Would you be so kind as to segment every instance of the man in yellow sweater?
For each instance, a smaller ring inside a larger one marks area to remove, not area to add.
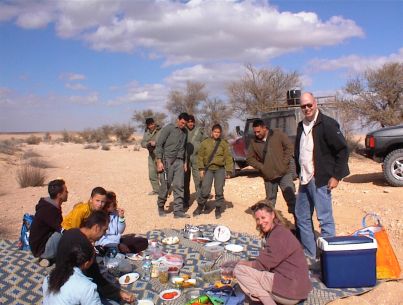
[[[105,204],[106,200],[106,193],[107,193],[105,189],[101,187],[95,187],[91,193],[90,199],[86,202],[77,203],[70,212],[70,213],[63,218],[62,227],[66,230],[74,228],[80,228],[81,225],[84,219],[90,215],[92,211],[101,210]]]

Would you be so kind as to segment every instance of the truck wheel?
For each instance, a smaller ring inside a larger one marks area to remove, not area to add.
[[[390,185],[395,186],[403,186],[403,149],[398,149],[391,152],[385,157],[383,169],[385,178]]]

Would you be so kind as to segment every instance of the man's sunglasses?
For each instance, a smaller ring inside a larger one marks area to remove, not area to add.
[[[311,109],[313,106],[313,104],[309,103],[308,104],[302,105],[299,107],[302,109],[306,109],[307,108]]]

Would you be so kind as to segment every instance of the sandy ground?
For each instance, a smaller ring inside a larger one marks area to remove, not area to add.
[[[148,179],[147,168],[147,150],[134,151],[132,145],[128,147],[112,146],[110,151],[84,149],[84,145],[71,143],[49,144],[42,143],[38,145],[22,145],[23,151],[32,150],[53,166],[45,170],[49,181],[58,177],[65,179],[69,192],[68,201],[62,206],[65,215],[75,203],[88,199],[92,188],[96,186],[102,186],[117,193],[119,205],[126,210],[127,226],[126,232],[144,233],[155,228],[173,228],[182,229],[186,223],[197,224],[224,224],[234,231],[256,234],[254,223],[251,215],[247,211],[248,207],[257,201],[264,198],[264,187],[261,179],[251,170],[244,171],[241,176],[227,180],[225,188],[225,198],[232,207],[227,209],[220,221],[216,220],[213,213],[196,218],[175,220],[171,214],[164,218],[157,217],[156,196],[146,195],[151,189]],[[345,179],[333,193],[334,213],[338,235],[350,233],[361,227],[361,220],[365,213],[373,211],[380,215],[383,224],[387,229],[392,243],[401,265],[403,267],[403,222],[401,218],[403,211],[403,189],[390,187],[385,183],[381,170],[381,165],[363,158],[351,157],[350,162],[351,175]],[[0,238],[14,240],[18,238],[23,212],[34,213],[34,208],[40,197],[47,196],[47,186],[20,188],[16,180],[16,170],[24,161],[21,157],[21,153],[12,156],[0,154]],[[345,305],[350,304],[402,304],[403,296],[403,282],[390,281],[380,284],[376,289],[364,295],[335,301],[331,304]],[[286,205],[280,193],[276,206],[289,221],[293,220],[286,211]],[[172,196],[167,201],[167,208],[171,206]],[[195,202],[189,210],[190,214],[196,207]],[[6,135],[0,135],[0,140],[4,139]]]

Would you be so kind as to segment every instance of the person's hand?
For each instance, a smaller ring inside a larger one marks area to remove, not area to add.
[[[160,173],[164,172],[164,166],[161,160],[158,159],[156,162],[157,170],[158,173]]]
[[[238,261],[237,265],[244,265],[250,267],[252,267],[253,263],[252,261],[251,261],[242,260]]]
[[[339,182],[336,178],[332,177],[331,177],[328,182],[327,187],[330,191],[331,190],[337,187]]]
[[[225,176],[226,179],[230,179],[232,174],[232,173],[228,171],[227,173],[226,171],[226,178]]]
[[[118,247],[119,251],[126,254],[126,253],[130,253],[130,249],[129,248],[126,244],[121,243],[117,245],[119,246]]]
[[[120,290],[119,295],[120,293],[120,298],[124,301],[128,303],[134,303],[135,299],[135,297],[133,293],[128,292],[124,290]]]
[[[203,179],[203,178],[205,174],[204,170],[200,170],[199,173],[201,179]]]
[[[148,142],[151,146],[155,146],[156,144],[156,142],[154,141],[150,141]]]
[[[118,211],[118,215],[120,218],[124,218],[124,213],[125,213],[124,209],[120,208],[118,208],[117,211]]]

